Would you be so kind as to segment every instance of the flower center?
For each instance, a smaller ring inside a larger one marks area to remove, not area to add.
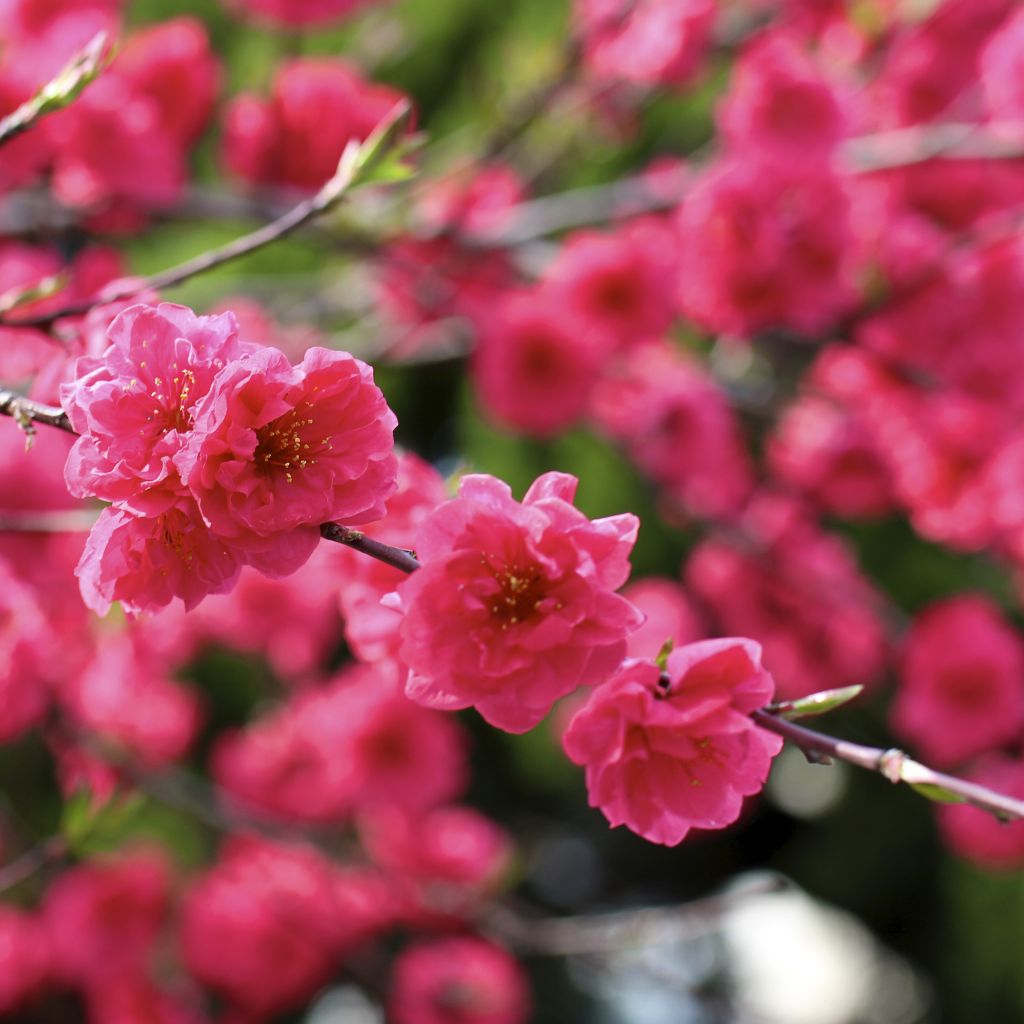
[[[500,570],[492,569],[495,578],[500,588],[499,593],[492,598],[490,606],[492,615],[500,621],[502,630],[530,618],[538,608],[545,595],[543,578],[535,568],[524,568],[512,566]]]
[[[310,402],[303,402],[300,406],[279,417],[257,431],[257,445],[254,457],[257,468],[269,472],[283,470],[287,483],[293,482],[293,472],[315,464],[318,456],[332,449],[331,436],[316,439],[311,436],[315,420],[307,415],[312,406]]]

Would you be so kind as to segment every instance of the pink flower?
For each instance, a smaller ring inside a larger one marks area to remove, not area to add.
[[[1024,724],[1024,643],[991,601],[981,595],[966,594],[932,605],[916,618],[905,643],[901,686],[890,713],[894,731],[913,742],[924,759],[945,768],[1019,738]]]
[[[258,20],[264,20],[272,24],[299,29],[329,23],[348,16],[369,5],[381,0],[228,0],[229,6],[251,15]]]
[[[301,1006],[330,976],[340,935],[331,864],[308,848],[285,846],[247,838],[234,840],[225,847],[219,862],[194,882],[186,896],[182,912],[181,941],[185,963],[192,975],[242,1009],[261,1017]]]
[[[714,0],[577,0],[573,12],[583,41],[585,61],[588,69],[597,79],[630,82],[645,86],[660,85],[683,85],[694,75],[709,43],[715,16]]]
[[[652,842],[676,846],[692,828],[719,829],[738,820],[744,797],[758,793],[764,784],[773,757],[781,750],[782,739],[755,726],[748,715],[770,701],[774,690],[771,677],[761,666],[761,646],[749,640],[730,638],[689,644],[670,653],[667,663],[667,684],[653,661],[628,661],[608,683],[593,692],[586,706],[575,715],[562,739],[569,758],[585,766],[590,805],[600,808],[613,826],[624,825]]]
[[[162,856],[151,850],[119,855],[116,860],[89,862],[66,872],[49,887],[44,907],[54,970],[59,978],[73,984],[97,984],[113,973],[140,969],[144,965],[160,930],[166,913],[170,875],[169,866]]]
[[[545,275],[544,286],[557,308],[578,316],[582,323],[614,338],[620,347],[662,335],[672,323],[675,312],[671,283],[675,275],[674,244],[671,228],[659,220],[648,218],[624,225],[613,233],[582,231],[568,236],[558,256]]]
[[[1018,870],[1024,863],[1024,820],[1000,821],[990,813],[966,804],[950,804],[936,807],[941,836],[954,852],[984,868],[1003,871]],[[1024,765],[1020,760],[999,754],[990,754],[980,760],[966,776],[970,781],[1016,799],[1024,799]]]
[[[617,366],[607,371],[594,390],[589,414],[604,432],[623,445],[633,462],[689,513],[716,518],[736,514],[752,487],[752,470],[735,413],[727,397],[700,362],[669,343],[662,341],[639,345],[626,352]]]
[[[778,33],[758,34],[736,63],[731,86],[719,110],[718,120],[722,133],[731,146],[744,153],[786,163],[804,163],[828,159],[846,131],[844,112],[836,92],[792,38]]]
[[[184,306],[162,303],[157,306],[134,305],[119,314],[109,327],[110,347],[100,357],[82,356],[75,365],[75,380],[61,387],[61,402],[75,430],[81,435],[70,454],[65,475],[70,492],[78,496],[94,496],[119,503],[133,512],[153,514],[175,503],[178,496],[187,493],[173,463],[192,428],[197,403],[208,392],[218,371],[247,350],[237,339],[237,324],[231,314],[199,318]]]
[[[333,174],[348,142],[364,140],[403,95],[387,86],[367,82],[346,62],[328,58],[300,58],[285,63],[275,77],[272,97],[268,100],[244,93],[233,99],[226,110],[222,152],[225,165],[234,176],[256,185],[312,191],[324,184]]]
[[[877,683],[889,653],[886,634],[879,616],[880,597],[861,574],[852,552],[840,537],[825,532],[796,502],[779,495],[761,492],[748,506],[734,539],[711,536],[695,547],[685,568],[685,583],[716,617],[721,632],[752,636],[763,646],[765,663],[773,675],[780,696],[788,700],[824,689],[855,684],[868,686]]]
[[[112,72],[127,81],[141,94],[150,98],[158,106],[161,126],[183,146],[189,145],[196,140],[208,123],[216,97],[220,75],[217,59],[211,51],[209,38],[202,22],[186,15],[150,26],[130,36],[117,56]]]
[[[49,965],[49,953],[45,932],[38,918],[4,904],[0,909],[0,1013],[7,1014],[29,999],[41,989],[46,979]]]
[[[1018,11],[1005,20],[1001,27],[990,39],[981,55],[979,65],[989,111],[996,121],[1010,122],[1006,127],[1017,137],[1024,129],[1024,12]]]
[[[516,733],[535,727],[558,699],[582,685],[598,685],[618,666],[625,652],[625,639],[641,622],[640,612],[613,591],[625,582],[638,526],[637,517],[627,514],[591,521],[571,505],[578,481],[568,474],[547,473],[533,483],[521,504],[514,501],[507,485],[489,475],[464,476],[457,498],[440,506],[421,526],[414,546],[424,565],[397,588],[403,615],[401,657],[411,670],[406,693],[427,706],[452,709],[474,706],[491,725]]]
[[[319,540],[319,524],[336,520],[348,525],[365,523],[383,516],[386,499],[394,492],[397,462],[393,452],[393,431],[397,421],[374,382],[371,368],[347,353],[313,347],[295,368],[279,350],[267,348],[225,366],[196,411],[195,428],[177,464],[213,533],[246,550],[249,561],[269,576],[287,575],[308,559]]]
[[[526,1024],[530,1010],[529,992],[523,972],[514,958],[501,948],[477,938],[468,936],[422,942],[403,951],[395,961],[388,1018],[396,1024],[471,1024]]]
[[[825,330],[854,301],[855,248],[843,180],[823,166],[801,168],[733,159],[708,172],[681,204],[678,222],[680,245],[679,296],[683,312],[711,331],[746,336],[768,328],[787,328],[810,335]]]
[[[501,424],[534,436],[551,436],[569,428],[583,414],[603,364],[612,347],[612,339],[603,327],[579,319],[565,303],[541,292],[513,293],[502,301],[480,337],[471,369],[481,404],[489,416]]]
[[[108,740],[122,745],[147,765],[158,765],[181,757],[196,733],[200,720],[198,701],[194,692],[170,680],[170,668],[164,661],[133,641],[129,633],[121,633],[108,638],[98,649],[92,661],[77,677],[65,684],[62,694],[66,706],[78,724]]]
[[[225,592],[232,587],[244,562],[242,555],[210,532],[191,498],[183,501],[151,518],[141,517],[113,507],[104,509],[91,531],[76,572],[85,604],[99,615],[105,615],[113,601],[120,601],[129,613],[155,611],[180,596],[188,610],[193,608],[208,594]]]
[[[9,742],[41,720],[50,703],[50,675],[53,671],[50,649],[53,645],[48,621],[36,595],[23,583],[4,559],[0,556],[0,742]]]

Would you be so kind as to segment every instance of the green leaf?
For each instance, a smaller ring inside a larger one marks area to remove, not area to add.
[[[667,660],[674,648],[674,642],[671,637],[664,642],[654,661],[662,672],[667,671]]]
[[[62,813],[60,831],[70,851],[79,856],[110,850],[121,845],[145,803],[145,798],[137,793],[114,797],[105,802],[98,801],[92,792],[84,788],[75,791],[65,805]]]
[[[908,783],[914,790],[931,801],[950,804],[967,802],[964,797],[942,786],[931,783]]]
[[[46,298],[51,296],[63,288],[68,282],[68,277],[66,273],[59,273],[41,279],[29,286],[14,288],[0,295],[0,314],[5,314],[20,306]]]
[[[851,686],[818,692],[796,700],[780,702],[771,706],[769,710],[788,719],[817,716],[833,710],[856,698],[864,689],[860,684]]]

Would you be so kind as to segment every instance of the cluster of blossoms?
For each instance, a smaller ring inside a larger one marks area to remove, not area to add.
[[[320,538],[319,524],[336,521],[350,526],[379,518],[395,486],[394,419],[367,365],[346,354],[315,347],[294,367],[280,350],[243,344],[231,314],[200,318],[184,307],[162,304],[156,307],[134,306],[119,314],[110,327],[111,347],[100,357],[81,357],[75,367],[76,380],[61,387],[62,402],[73,427],[81,435],[69,456],[65,479],[72,495],[110,500],[91,533],[78,571],[85,603],[102,615],[115,599],[130,611],[153,610],[180,596],[190,608],[208,594],[230,589],[245,563],[272,577],[290,574],[308,560]]]
[[[639,521],[630,513],[592,520],[576,506],[576,477],[545,472],[516,500],[508,484],[483,472],[462,476],[455,494],[431,463],[394,447],[395,418],[367,365],[310,331],[280,329],[254,300],[232,300],[204,317],[140,288],[132,303],[99,301],[125,269],[115,249],[0,238],[0,298],[63,273],[56,291],[17,310],[42,316],[84,303],[92,309],[39,326],[0,322],[0,380],[62,407],[78,439],[41,435],[28,461],[14,423],[0,424],[0,514],[40,523],[102,508],[87,537],[63,529],[0,535],[0,742],[37,730],[65,796],[88,789],[97,808],[119,806],[123,762],[156,774],[191,756],[209,779],[227,821],[339,840],[335,849],[255,837],[239,824],[207,865],[178,882],[166,856],[145,848],[62,870],[33,910],[0,910],[0,1014],[73,992],[97,1023],[197,1024],[208,1019],[207,993],[245,1024],[300,1009],[338,975],[389,962],[388,1016],[398,1024],[523,1024],[531,1010],[523,971],[509,952],[475,932],[509,880],[513,843],[499,824],[469,804],[470,739],[450,711],[471,708],[497,729],[520,734],[555,721],[566,756],[584,770],[589,801],[610,821],[663,846],[737,822],[782,745],[751,716],[774,698],[894,678],[890,729],[926,761],[1024,797],[1024,641],[1003,606],[979,591],[930,602],[900,594],[909,627],[857,563],[857,545],[903,513],[908,547],[996,558],[1024,580],[1020,347],[1024,336],[1024,171],[1018,161],[877,159],[878,138],[963,122],[1001,143],[1024,140],[1023,17],[1011,0],[947,0],[913,16],[889,2],[856,19],[843,3],[682,0],[578,0],[570,5],[583,106],[606,133],[628,134],[644,99],[698,83],[721,44],[738,55],[713,112],[716,146],[702,164],[659,158],[614,196],[602,229],[577,227],[540,246],[523,165],[492,160],[414,190],[405,228],[381,239],[368,260],[373,311],[396,360],[461,354],[478,408],[498,430],[549,443],[582,426],[610,442],[653,487],[665,526],[680,527],[682,565],[628,584]],[[184,17],[129,33],[108,70],[75,101],[0,148],[0,189],[45,185],[87,232],[131,232],[184,197],[189,155],[210,123],[223,76],[202,22]],[[351,140],[363,140],[403,94],[336,57],[288,59],[266,86],[226,100],[217,147],[224,172],[257,198],[296,199],[318,190]],[[119,29],[119,0],[12,0],[0,33],[0,114],[26,99],[99,29]],[[951,848],[991,868],[1024,863],[1024,824],[1005,827],[971,807],[941,807],[939,825]],[[223,650],[266,666],[270,689],[228,717],[181,677]],[[296,30],[334,23],[374,6],[374,0],[224,0],[230,15]],[[413,573],[320,539],[324,523],[361,528],[374,542],[416,552]],[[130,614],[98,625],[67,585],[75,572],[86,605],[102,617],[116,601]],[[772,421],[754,445],[745,408]],[[736,35],[723,9],[750,19]]]

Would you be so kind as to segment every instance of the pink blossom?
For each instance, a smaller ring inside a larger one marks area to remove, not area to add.
[[[50,684],[60,667],[60,658],[51,658],[52,643],[48,621],[36,595],[18,577],[4,559],[0,558],[0,742],[10,741],[41,720],[50,703]]]
[[[611,350],[612,339],[604,327],[578,319],[563,302],[541,292],[526,292],[509,294],[496,310],[478,342],[471,369],[481,404],[488,415],[498,423],[534,436],[549,437],[567,429],[583,415],[604,361]]]
[[[365,7],[381,1],[379,0],[228,0],[228,5],[259,20],[288,28],[303,29],[311,26],[325,24],[350,16]]]
[[[246,551],[248,560],[267,575],[280,576],[294,571],[309,558],[319,539],[319,524],[335,520],[351,526],[379,519],[395,486],[396,467],[392,434],[397,421],[374,382],[371,368],[347,353],[313,347],[298,366],[292,367],[283,353],[268,347],[225,366],[196,410],[194,430],[176,462],[213,533]]]
[[[1002,871],[1017,871],[1024,863],[1024,820],[1000,821],[993,814],[966,804],[937,806],[937,815],[941,835],[951,850],[985,869]],[[993,753],[979,760],[967,776],[968,780],[1002,794],[1024,800],[1024,766],[1019,759]]]
[[[119,601],[129,613],[155,611],[180,596],[187,610],[193,608],[208,594],[225,592],[232,587],[244,562],[240,553],[210,532],[191,498],[183,501],[153,517],[146,518],[112,507],[104,509],[91,531],[76,572],[85,604],[99,615],[105,615],[114,601]]]
[[[1024,644],[991,601],[981,595],[966,594],[934,604],[917,616],[906,640],[900,688],[890,713],[894,731],[912,742],[924,759],[940,766],[950,766],[1018,738],[1024,725]]]
[[[989,111],[995,121],[1007,123],[1006,128],[1018,137],[1024,129],[1024,12],[1018,11],[1006,19],[997,32],[990,37],[979,61],[981,76]]]
[[[692,593],[714,614],[721,632],[750,635],[763,647],[766,666],[772,673],[780,696],[786,700],[824,689],[854,684],[869,686],[878,682],[888,656],[888,643],[879,612],[882,599],[861,574],[851,550],[838,536],[825,532],[798,503],[776,494],[761,493],[753,500],[737,525],[737,538],[714,537],[703,540],[693,551],[685,568],[685,580]]]
[[[292,847],[247,838],[234,840],[225,847],[218,862],[192,884],[184,899],[181,924],[181,942],[185,963],[193,976],[241,1009],[262,1016],[301,1006],[331,974],[340,932],[331,864],[308,848]]]
[[[856,253],[849,216],[849,204],[841,178],[823,166],[798,168],[733,159],[710,170],[681,204],[678,222],[680,243],[679,296],[683,312],[711,331],[746,336],[768,328],[785,328],[811,335],[826,329],[855,300]]]
[[[597,79],[630,82],[645,86],[662,85],[684,85],[693,77],[710,43],[715,11],[714,0],[640,0],[631,4],[625,0],[575,0],[574,15],[584,46],[584,58],[588,69]]]
[[[118,854],[113,860],[89,862],[65,872],[48,889],[43,909],[49,937],[54,972],[61,979],[75,985],[93,985],[118,972],[141,969],[151,951],[165,917],[168,896],[169,868],[164,858],[152,850]]]
[[[327,58],[298,58],[285,63],[275,75],[272,96],[268,101],[246,92],[234,98],[226,109],[222,157],[230,173],[250,184],[313,191],[332,177],[346,145],[351,141],[363,141],[403,96],[389,87],[366,81],[345,61]]]
[[[297,572],[283,579],[270,579],[249,567],[244,568],[230,593],[211,596],[187,618],[194,637],[246,652],[263,655],[282,682],[294,685],[319,670],[338,647],[342,621],[338,611],[339,569],[334,545],[321,545]],[[377,563],[363,556],[356,556],[362,562]]]
[[[453,229],[473,235],[487,236],[501,231],[509,223],[516,205],[525,199],[525,186],[518,172],[509,165],[493,162],[482,165],[478,164],[451,173],[431,184],[418,205],[418,213],[427,228],[434,232]]]
[[[90,987],[86,994],[90,1024],[168,1024],[203,1024],[208,1019],[200,1008],[200,1002],[195,992],[180,993],[160,987],[147,977],[134,970],[104,978],[102,984]]]
[[[50,959],[46,934],[38,917],[4,904],[0,909],[0,1013],[10,1013],[32,997],[41,989],[47,977]]]
[[[635,516],[627,514],[591,521],[571,505],[578,481],[567,474],[547,473],[531,486],[521,504],[513,500],[508,486],[489,475],[464,476],[457,498],[440,506],[421,526],[414,545],[423,565],[397,588],[403,614],[401,657],[410,670],[406,693],[427,706],[452,709],[474,706],[492,726],[519,733],[536,726],[558,699],[582,685],[598,685],[617,667],[625,652],[625,639],[641,622],[640,612],[614,592],[629,576],[628,558],[639,526]]]
[[[568,236],[558,256],[545,275],[544,288],[558,308],[577,316],[582,324],[611,336],[622,346],[662,335],[672,323],[675,312],[672,290],[675,269],[674,240],[669,226],[653,217],[630,222],[612,233],[581,231]]]
[[[122,745],[145,764],[158,765],[181,757],[194,737],[200,722],[198,701],[195,693],[171,681],[169,666],[126,632],[107,639],[98,649],[90,664],[76,677],[63,685],[62,696],[65,706],[78,724],[110,741]]]
[[[843,109],[836,91],[816,67],[813,61],[791,37],[776,32],[759,35],[744,49],[734,68],[731,86],[719,109],[718,120],[721,132],[731,147],[746,154],[784,163],[804,163],[828,159],[845,132],[846,127]]]
[[[774,475],[793,490],[808,496],[826,512],[847,518],[876,518],[891,511],[894,503],[893,485],[886,458],[879,450],[872,433],[857,413],[824,398],[809,394],[801,397],[783,412],[768,440],[767,461]]]
[[[368,852],[381,867],[427,887],[421,898],[431,909],[440,910],[447,906],[464,906],[466,902],[494,889],[511,861],[512,846],[509,836],[495,823],[473,808],[460,806],[436,807],[420,814],[393,807],[370,807],[360,819],[360,837]]]
[[[246,350],[237,339],[237,324],[231,314],[199,318],[185,307],[161,302],[159,306],[133,305],[118,315],[109,327],[110,346],[100,357],[84,356],[75,364],[75,380],[61,387],[62,404],[80,437],[69,456],[66,474],[69,491],[78,496],[90,495],[117,502],[131,511],[150,514],[164,510],[186,492],[173,463],[192,429],[197,403],[209,390],[218,371]]]
[[[699,642],[674,650],[667,659],[667,684],[653,660],[628,661],[608,683],[593,691],[586,706],[575,715],[562,739],[569,758],[585,766],[590,806],[599,807],[614,827],[623,824],[652,842],[676,846],[692,828],[722,828],[738,820],[744,798],[761,791],[773,757],[782,747],[782,739],[755,726],[748,714],[772,700],[772,678],[761,666],[761,646],[749,640],[732,638]]]
[[[608,370],[593,391],[590,414],[602,430],[624,447],[635,464],[665,490],[687,512],[700,516],[718,517],[736,514],[752,487],[752,470],[736,416],[724,393],[699,362],[668,342],[653,342],[630,350],[615,367]]]
[[[219,84],[220,70],[203,23],[195,18],[186,16],[163,21],[135,33],[128,38],[118,54],[112,72],[130,83],[137,92],[150,98],[158,107],[161,127],[183,146],[191,145],[201,135],[211,116]]]
[[[499,947],[474,937],[464,936],[419,943],[403,951],[395,961],[388,1017],[395,1024],[452,1024],[456,1019],[462,1024],[525,1024],[530,1014],[530,1001],[527,983],[521,968],[511,955]]]

